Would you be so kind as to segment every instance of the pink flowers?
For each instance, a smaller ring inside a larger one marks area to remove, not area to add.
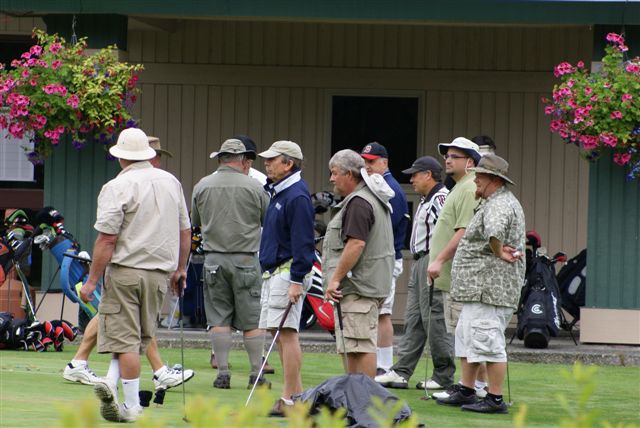
[[[63,46],[59,43],[58,42],[51,44],[49,47],[49,51],[54,54],[56,54],[62,47]]]
[[[47,123],[47,119],[45,116],[41,115],[35,115],[34,118],[33,125],[32,125],[34,129],[39,129],[43,128],[46,124]]]
[[[64,132],[64,128],[63,126],[59,126],[52,130],[48,130],[44,132],[44,136],[50,139],[53,145],[57,145],[59,142],[60,137]]]
[[[630,94],[626,93],[621,96],[621,100],[623,103],[630,102],[633,98],[634,97]]]
[[[554,72],[555,77],[559,77],[563,75],[572,73],[576,70],[567,62],[563,62],[555,67]]]
[[[54,60],[51,64],[52,69],[58,69],[62,64],[63,63],[59,60]]]
[[[613,161],[617,164],[621,166],[623,166],[629,162],[631,158],[631,154],[629,153],[615,153],[613,157]]]
[[[70,107],[74,108],[74,109],[78,107],[79,103],[79,99],[75,94],[68,97],[66,102]]]
[[[67,92],[67,88],[65,86],[57,84],[48,84],[50,85],[46,85],[41,89],[47,94],[58,94],[62,96],[66,96]]]
[[[621,112],[619,111],[613,111],[610,116],[612,118],[610,119],[618,120],[622,119],[623,116]]]
[[[29,51],[32,56],[36,56],[37,57],[41,55],[42,53],[42,47],[38,45],[35,45],[31,47]]]
[[[611,133],[604,133],[599,136],[600,141],[601,141],[606,145],[610,147],[615,147],[617,144],[617,137]]]
[[[640,74],[640,64],[630,62],[626,65],[625,69],[627,72],[636,74]]]
[[[628,50],[628,47],[624,44],[625,40],[622,36],[615,33],[608,33],[606,37],[606,40],[612,43],[617,45],[616,47],[620,52],[624,52]]]
[[[588,96],[592,94],[593,93],[593,89],[590,87],[585,87],[584,92],[585,95]]]
[[[583,149],[588,150],[592,150],[596,148],[597,148],[598,142],[598,138],[595,136],[587,135],[583,135],[579,137],[579,140]]]

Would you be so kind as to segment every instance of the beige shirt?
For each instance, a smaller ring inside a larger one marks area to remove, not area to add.
[[[188,213],[181,184],[172,174],[152,166],[148,161],[134,163],[121,171],[118,176],[104,185],[98,197],[97,218],[94,228],[99,232],[119,236],[110,262],[129,267],[150,270],[174,271],[178,265],[180,231],[191,228]]]
[[[194,188],[191,209],[191,217],[194,226],[200,226],[203,237],[203,247],[206,252],[241,252],[254,253],[259,250],[261,233],[261,226],[269,201],[268,195],[256,180],[233,168],[222,164],[216,172],[201,179]]]

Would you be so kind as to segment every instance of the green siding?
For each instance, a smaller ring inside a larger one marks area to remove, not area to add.
[[[75,30],[77,38],[87,37],[87,48],[99,49],[111,45],[117,45],[119,49],[127,51],[127,38],[128,20],[127,16],[110,14],[83,14],[76,16],[76,25]],[[73,15],[47,15],[42,18],[47,27],[47,32],[51,34],[56,33],[63,37],[66,41],[71,41],[72,29]]]
[[[617,309],[640,309],[640,181],[625,182],[625,169],[613,163],[610,155],[603,157],[590,167],[590,180],[588,234],[587,286],[586,307]]]
[[[127,0],[96,1],[60,0],[3,0],[3,10],[15,13],[77,13],[139,15],[151,15],[155,17],[241,17],[275,19],[339,20],[352,21],[405,21],[514,23],[605,24],[620,25],[623,21],[627,24],[640,24],[640,2],[616,1],[574,1],[552,0],[547,1],[527,0],[511,1],[493,0],[370,0],[366,2],[359,0],[195,0],[169,1]]]
[[[81,248],[92,254],[94,240],[97,234],[93,227],[96,216],[96,199],[102,185],[115,176],[120,169],[118,162],[106,160],[106,152],[101,144],[89,143],[87,147],[78,151],[73,148],[67,143],[62,143],[45,163],[45,179],[44,200],[45,206],[53,206],[60,211],[65,218],[65,229],[72,234],[80,244]],[[50,255],[46,254],[43,258],[42,284],[46,287],[57,268],[56,264]],[[59,284],[57,279],[51,289],[59,289]]]

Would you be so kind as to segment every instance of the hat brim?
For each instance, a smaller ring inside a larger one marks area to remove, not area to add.
[[[384,157],[379,155],[365,154],[361,154],[360,156],[365,159],[370,160],[374,160]]]
[[[471,168],[468,168],[468,171],[485,174],[497,176],[503,179],[507,182],[513,185],[515,185],[515,183],[508,177],[504,175],[488,169],[481,167],[475,167]]]
[[[403,174],[411,175],[418,172],[425,172],[429,170],[425,169],[420,169],[413,167],[403,170],[402,171]]]
[[[222,154],[242,155],[245,155],[251,152],[242,151],[244,152],[237,152],[219,151],[215,151],[217,152],[212,152],[209,157],[212,158],[212,159],[217,157]]]
[[[152,148],[148,147],[143,150],[133,151],[124,150],[116,145],[109,148],[109,153],[113,156],[119,159],[138,161],[147,160],[153,159],[156,155],[156,151]]]
[[[173,156],[174,155],[170,152],[164,149],[154,149],[158,155],[159,154],[165,155],[172,158]]]
[[[267,150],[258,154],[259,157],[269,159],[277,157],[282,155],[282,153],[272,150]]]

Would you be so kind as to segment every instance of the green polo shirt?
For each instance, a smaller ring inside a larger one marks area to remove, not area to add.
[[[475,199],[475,193],[476,187],[474,181],[475,173],[468,173],[459,181],[448,195],[446,199],[437,221],[430,244],[430,263],[434,261],[437,256],[447,245],[457,230],[461,228],[466,228],[474,214],[474,210],[478,205],[479,201]],[[437,288],[444,291],[450,291],[451,275],[452,258],[443,264],[439,277],[433,282]]]
[[[262,223],[269,200],[268,196],[258,181],[229,166],[221,165],[215,173],[205,177],[196,184],[193,192],[191,216],[193,226],[200,226],[203,238],[203,246],[205,251],[223,252],[257,252],[259,249]]]

